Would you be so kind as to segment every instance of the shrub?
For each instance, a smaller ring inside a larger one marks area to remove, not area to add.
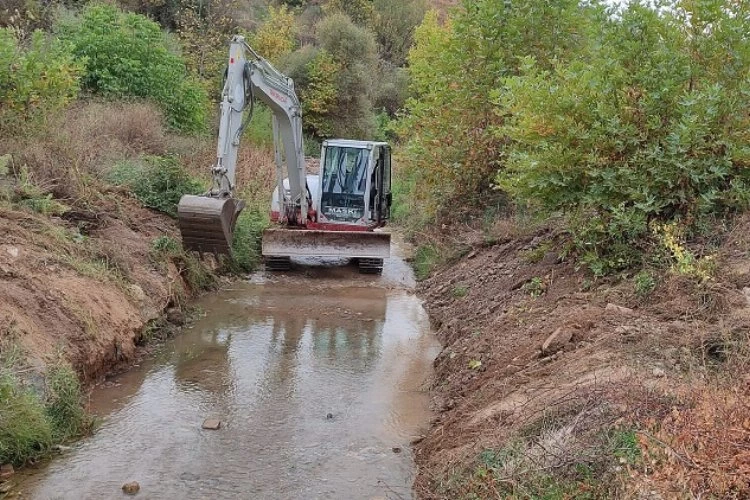
[[[743,110],[750,107],[750,41],[742,34],[750,31],[750,22],[735,4],[719,8],[716,2],[675,3],[661,11],[635,2],[617,15],[603,18],[590,52],[572,64],[559,63],[547,71],[534,59],[526,59],[522,74],[508,78],[500,101],[514,116],[495,136],[513,140],[508,160],[497,176],[498,183],[521,201],[546,213],[566,213],[584,261],[601,274],[640,262],[639,242],[650,238],[652,227],[675,224],[689,232],[708,216],[721,216],[747,207],[750,196],[748,168],[750,164],[750,117]]]
[[[372,29],[376,36],[381,56],[384,60],[397,67],[404,66],[409,50],[413,43],[413,37],[415,29],[422,21],[426,12],[426,6],[424,0],[373,0],[374,15],[372,25]]]
[[[177,217],[177,206],[181,197],[187,194],[199,195],[206,190],[201,182],[187,174],[174,157],[152,157],[144,158],[144,163],[122,162],[116,165],[108,175],[110,181],[118,185],[123,185],[129,187],[144,206],[166,213],[173,217]]]
[[[219,99],[223,87],[222,82],[224,70],[227,63],[228,43],[236,29],[236,23],[233,16],[236,12],[237,3],[233,0],[207,0],[199,2],[182,1],[175,15],[176,29],[187,66],[191,73],[198,76],[200,82],[213,99]]]
[[[158,24],[138,14],[125,13],[110,5],[94,4],[84,9],[81,16],[72,21],[61,23],[59,27],[60,38],[70,45],[74,54],[85,66],[82,82],[85,88],[90,91],[116,97],[140,97],[151,98],[161,105],[171,127],[180,130],[192,132],[204,129],[206,117],[206,95],[201,86],[189,78],[182,57],[172,51],[168,41]]]
[[[375,89],[374,106],[377,111],[386,113],[390,117],[396,116],[397,112],[402,109],[407,99],[409,80],[407,70],[382,61],[380,62],[376,78],[378,82]]]
[[[261,250],[260,246],[262,234],[268,224],[267,218],[264,213],[259,212],[252,210],[245,210],[238,219],[234,230],[232,248],[232,260],[229,265],[229,270],[236,273],[251,272],[257,267],[261,259]]]
[[[34,32],[28,45],[20,44],[14,31],[9,28],[0,28],[0,129],[4,134],[19,133],[19,126],[41,119],[46,115],[61,109],[76,97],[79,89],[79,78],[82,68],[65,46],[57,40],[49,38],[39,30]]]
[[[337,81],[340,67],[334,60],[332,55],[324,49],[316,48],[312,46],[306,46],[286,57],[283,64],[284,72],[295,81],[295,87],[301,102],[305,132],[319,139],[332,137],[334,128],[332,113],[338,97]]]
[[[328,0],[324,8],[327,13],[336,14],[343,14],[359,25],[363,26],[367,26],[371,25],[376,16],[375,6],[371,0]]]

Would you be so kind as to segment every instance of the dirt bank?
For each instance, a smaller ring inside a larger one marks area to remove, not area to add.
[[[496,244],[488,245],[479,233],[463,239],[475,240],[471,251],[455,263],[440,269],[418,288],[444,349],[436,361],[435,406],[439,413],[428,435],[415,447],[420,473],[415,487],[422,498],[595,498],[616,497],[681,498],[698,495],[720,498],[747,498],[750,493],[750,380],[748,372],[750,265],[750,220],[746,217],[732,230],[725,233],[715,253],[715,268],[710,279],[702,281],[666,271],[649,284],[646,277],[623,276],[610,280],[594,280],[589,273],[557,258],[566,239],[549,228],[525,235],[510,224],[497,227]]]
[[[132,360],[147,324],[162,315],[167,308],[176,306],[193,292],[186,277],[188,269],[182,260],[163,257],[155,253],[155,240],[177,235],[175,223],[168,217],[143,208],[134,200],[120,193],[105,193],[106,200],[97,209],[85,212],[68,211],[61,217],[50,217],[9,205],[0,206],[0,316],[0,349],[18,349],[29,368],[43,371],[47,363],[62,354],[88,382],[106,373],[117,365]]]

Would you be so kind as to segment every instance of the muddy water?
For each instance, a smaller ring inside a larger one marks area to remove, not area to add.
[[[255,275],[248,281],[208,297],[196,304],[206,313],[200,320],[138,367],[106,383],[91,395],[91,409],[103,419],[98,432],[42,467],[24,474],[18,487],[23,498],[93,499],[122,497],[121,484],[134,480],[141,484],[140,498],[277,498],[281,499],[344,498],[410,498],[414,468],[408,442],[423,431],[430,417],[425,387],[439,345],[429,330],[427,317],[418,300],[408,291],[414,280],[401,258],[388,260],[383,277],[360,277],[354,267],[303,266],[284,276]],[[204,418],[219,418],[224,424],[218,432],[200,429]]]

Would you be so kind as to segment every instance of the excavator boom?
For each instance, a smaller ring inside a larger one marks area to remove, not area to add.
[[[249,47],[241,36],[236,36],[232,39],[222,97],[217,150],[217,160],[212,169],[212,186],[209,192],[201,196],[186,195],[182,197],[178,206],[178,219],[184,246],[187,250],[224,254],[231,253],[234,225],[245,204],[234,197],[236,166],[241,136],[247,122],[251,117],[256,96],[273,111],[278,176],[283,177],[282,157],[286,158],[290,189],[284,191],[284,205],[287,216],[295,222],[305,224],[309,201],[305,183],[305,169],[303,151],[300,103],[294,91],[293,82],[278,71]]]
[[[286,268],[291,257],[342,257],[358,259],[362,272],[381,272],[384,259],[390,255],[390,234],[372,231],[384,225],[390,214],[390,147],[382,142],[339,140],[324,141],[321,153],[322,168],[318,176],[307,176],[304,153],[301,107],[292,81],[256,53],[241,36],[234,36],[231,42],[225,82],[222,95],[216,162],[212,169],[212,187],[202,196],[184,195],[178,206],[178,218],[184,246],[188,250],[219,254],[231,254],[234,226],[244,206],[242,201],[234,197],[238,150],[245,125],[251,117],[256,98],[272,111],[277,185],[271,204],[271,217],[281,228],[264,231],[262,253],[271,268]]]

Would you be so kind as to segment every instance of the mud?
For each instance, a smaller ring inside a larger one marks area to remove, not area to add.
[[[248,281],[202,299],[196,304],[206,314],[141,365],[99,386],[91,395],[91,410],[102,417],[102,426],[94,435],[47,464],[23,472],[18,489],[22,498],[109,498],[117,496],[123,483],[138,481],[141,498],[410,498],[415,473],[410,442],[425,431],[430,418],[427,389],[433,359],[440,350],[420,301],[408,289],[414,283],[407,265],[398,257],[387,261],[383,277],[360,277],[355,267],[302,264],[283,277],[258,273]],[[210,417],[223,422],[219,430],[202,430],[202,423]]]

